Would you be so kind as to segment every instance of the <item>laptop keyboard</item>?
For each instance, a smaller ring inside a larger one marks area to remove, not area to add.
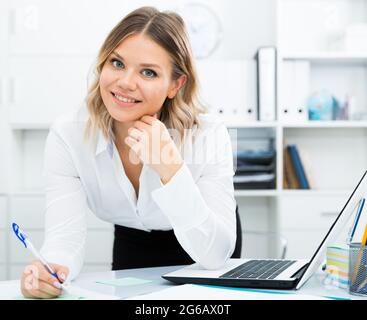
[[[273,279],[290,266],[297,261],[294,260],[251,260],[246,262],[224,274],[219,277],[222,278],[236,278],[243,279],[241,278],[252,279]]]

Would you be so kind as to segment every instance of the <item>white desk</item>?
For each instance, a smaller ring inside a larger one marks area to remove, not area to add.
[[[135,296],[149,293],[175,286],[174,284],[161,278],[161,275],[179,268],[182,266],[171,266],[167,267],[145,268],[116,271],[112,271],[93,273],[89,273],[81,274],[74,283],[76,285],[82,288],[104,294],[117,296],[123,299]],[[320,271],[312,276],[301,289],[297,291],[287,291],[292,293],[301,294],[326,296],[352,299],[354,300],[367,299],[367,298],[351,295],[344,289],[338,288],[333,286],[325,285],[325,275]],[[104,281],[124,277],[132,277],[150,280],[154,281],[141,285],[125,286],[117,287],[96,283],[96,281]],[[4,297],[4,290],[10,283],[9,281],[0,282],[0,289],[1,297]],[[16,284],[19,288],[19,281],[13,281],[12,283]],[[173,301],[176,297],[172,297]],[[201,299],[205,300],[205,296]]]

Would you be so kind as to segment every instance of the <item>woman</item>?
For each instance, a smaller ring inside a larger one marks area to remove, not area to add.
[[[171,12],[161,12],[151,7],[143,7],[130,13],[111,31],[100,50],[96,68],[96,78],[90,89],[86,100],[87,112],[79,111],[61,118],[53,124],[47,140],[45,152],[45,171],[47,180],[46,197],[47,204],[45,241],[41,252],[57,273],[61,282],[74,279],[82,268],[86,234],[86,213],[89,209],[100,218],[115,225],[115,234],[112,269],[188,264],[196,262],[206,268],[219,268],[233,254],[236,238],[236,226],[231,143],[225,126],[213,116],[205,113],[205,109],[197,101],[197,81],[189,42],[183,21],[179,15]],[[60,283],[48,273],[39,261],[35,261],[22,272],[22,293],[27,297],[51,298],[60,295]]]

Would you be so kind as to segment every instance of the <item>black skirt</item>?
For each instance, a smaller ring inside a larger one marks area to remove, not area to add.
[[[161,266],[184,265],[195,263],[181,246],[175,236],[173,230],[165,231],[154,231],[148,232],[136,229],[115,225],[113,252],[113,257],[112,270],[117,270],[134,268],[153,267]]]

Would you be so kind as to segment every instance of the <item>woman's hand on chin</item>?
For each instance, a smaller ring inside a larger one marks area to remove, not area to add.
[[[163,184],[167,183],[183,165],[183,161],[179,151],[170,135],[169,131],[163,123],[154,116],[145,115],[134,123],[134,124],[128,131],[128,135],[125,139],[125,143],[131,148],[129,157],[133,162],[137,155],[140,161],[151,166],[159,175]]]

